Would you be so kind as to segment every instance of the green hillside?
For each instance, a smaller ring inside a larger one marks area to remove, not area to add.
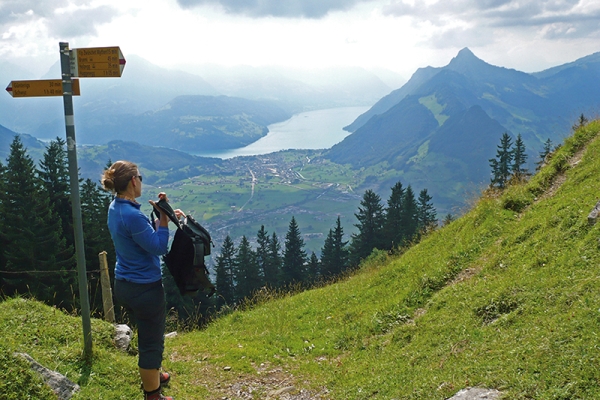
[[[355,274],[335,284],[294,295],[276,298],[266,293],[255,306],[223,316],[203,330],[184,333],[167,340],[165,367],[174,376],[166,393],[178,399],[317,399],[447,399],[463,388],[475,386],[498,389],[506,399],[600,399],[598,328],[600,321],[600,281],[598,277],[600,224],[590,225],[586,218],[600,197],[598,190],[600,163],[600,121],[596,120],[575,133],[556,151],[547,165],[526,184],[509,187],[504,193],[485,193],[466,215],[434,233],[399,257],[375,252]],[[108,335],[110,325],[94,320],[95,356],[90,368],[83,365],[78,358],[82,350],[80,320],[35,302],[9,298],[0,304],[0,356],[5,367],[0,371],[0,397],[51,399],[12,352],[26,352],[43,364],[64,374],[83,387],[75,399],[112,399],[141,397],[135,369],[136,357],[113,351]],[[36,394],[26,397],[31,387]]]

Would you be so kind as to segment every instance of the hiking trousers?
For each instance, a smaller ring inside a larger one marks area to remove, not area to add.
[[[162,363],[164,348],[164,338],[166,313],[165,306],[165,295],[162,280],[156,282],[145,284],[136,283],[122,280],[115,280],[114,286],[116,300],[132,313],[132,319],[136,324],[138,332],[138,348],[139,354],[138,367],[145,369],[159,369]]]

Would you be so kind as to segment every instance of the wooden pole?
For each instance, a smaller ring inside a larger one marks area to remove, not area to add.
[[[104,252],[99,253],[100,269],[102,292],[103,304],[104,316],[106,321],[114,323],[115,319],[111,285],[109,275],[107,259],[107,251],[102,251]]]

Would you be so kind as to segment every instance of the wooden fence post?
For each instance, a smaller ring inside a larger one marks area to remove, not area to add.
[[[114,308],[112,296],[112,290],[109,276],[107,258],[107,251],[102,251],[99,255],[102,293],[104,316],[106,321],[114,323],[115,319]]]

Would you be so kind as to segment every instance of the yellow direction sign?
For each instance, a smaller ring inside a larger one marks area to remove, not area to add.
[[[126,62],[119,47],[86,48],[72,49],[70,53],[71,72],[72,76],[83,77],[120,77],[124,68]]]
[[[63,96],[62,82],[59,78],[55,80],[33,80],[11,81],[5,90],[13,97],[34,97],[57,96]],[[72,95],[80,95],[79,79],[72,79]]]

